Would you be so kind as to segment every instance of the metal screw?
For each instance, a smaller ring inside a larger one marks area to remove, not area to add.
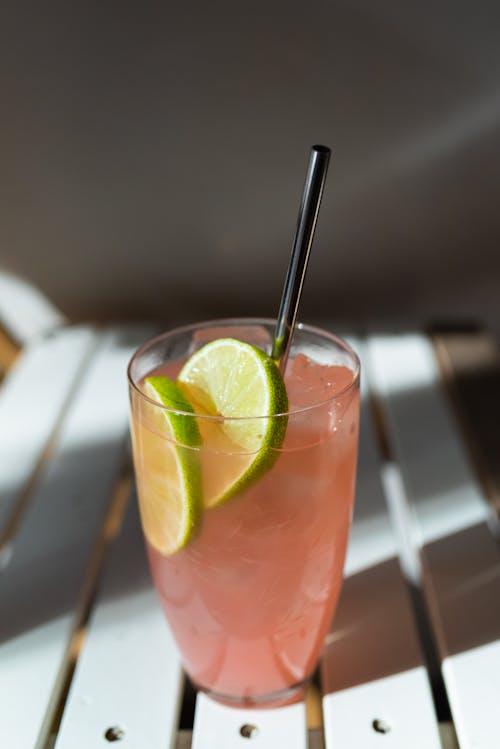
[[[372,726],[375,731],[379,733],[386,734],[391,731],[391,726],[387,722],[382,719],[376,719],[372,722]]]
[[[257,736],[259,732],[258,727],[252,724],[243,724],[240,729],[240,735],[245,738],[251,739]]]
[[[124,738],[125,734],[121,728],[115,726],[107,729],[104,735],[107,741],[112,742],[119,741]]]

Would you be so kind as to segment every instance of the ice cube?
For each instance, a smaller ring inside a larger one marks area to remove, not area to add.
[[[320,364],[303,354],[299,354],[288,362],[285,379],[289,401],[291,409],[296,408],[311,406],[334,397],[352,382],[353,376],[352,372],[344,366],[326,365]]]

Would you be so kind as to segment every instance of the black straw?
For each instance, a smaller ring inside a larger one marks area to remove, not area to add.
[[[315,230],[330,158],[331,151],[327,146],[316,145],[311,148],[311,153],[291,256],[281,300],[271,357],[277,362],[282,373],[284,373],[288,357],[304,280]]]

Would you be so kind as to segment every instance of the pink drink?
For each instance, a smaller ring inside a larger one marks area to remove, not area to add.
[[[199,532],[186,547],[169,557],[163,556],[148,543],[148,552],[154,581],[171,628],[181,651],[186,671],[198,686],[224,701],[274,704],[295,699],[315,668],[338,599],[353,502],[359,414],[358,372],[343,365],[318,365],[299,352],[288,364],[285,380],[290,403],[286,438],[275,463],[246,490],[221,506],[205,510]],[[221,472],[230,462],[242,458],[234,453],[201,449],[202,473]],[[180,363],[154,367],[154,373],[174,375]],[[210,425],[198,419],[202,436],[209,437]]]

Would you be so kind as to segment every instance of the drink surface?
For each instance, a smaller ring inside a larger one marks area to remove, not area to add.
[[[285,378],[291,410],[284,442],[272,467],[239,495],[216,507],[204,511],[200,530],[184,549],[166,558],[147,542],[152,575],[163,607],[181,651],[186,670],[197,685],[221,697],[251,701],[294,688],[312,674],[333,615],[340,588],[352,508],[357,447],[359,396],[350,370],[340,366],[320,366],[300,353],[288,366]],[[204,481],[224,483],[224,473],[232,462],[249,460],[236,446],[214,440],[211,420],[198,419],[205,446],[199,451]],[[134,453],[141,514],[148,498],[140,493],[143,473],[162,470],[158,464],[163,436],[151,430],[137,412],[133,418]],[[174,378],[183,363],[158,366],[151,374],[165,374]]]

